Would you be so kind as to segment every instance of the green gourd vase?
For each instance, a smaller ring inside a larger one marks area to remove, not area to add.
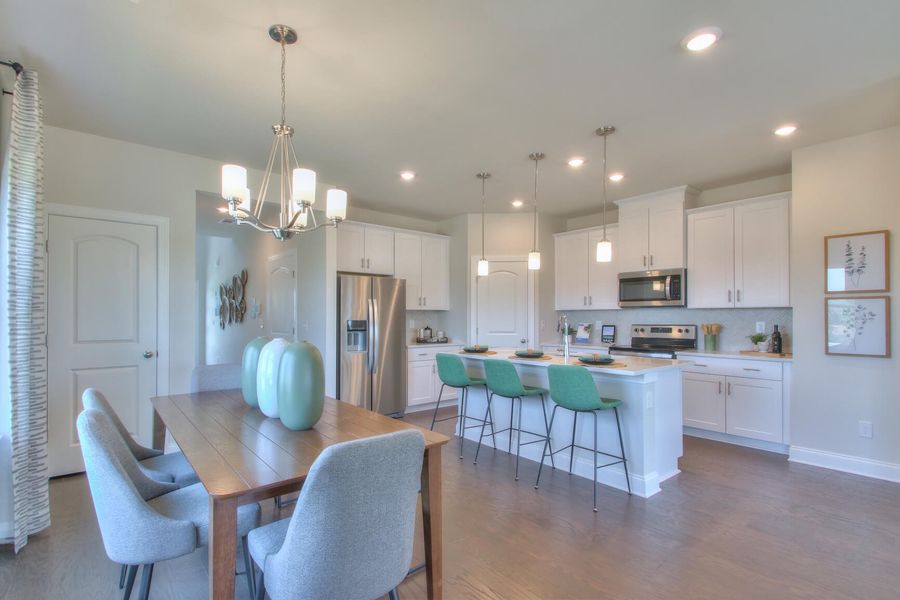
[[[312,428],[322,416],[324,404],[325,376],[323,358],[317,347],[306,341],[290,343],[282,355],[279,367],[277,391],[279,417],[286,428],[294,430],[304,430]]]
[[[242,358],[241,379],[241,387],[244,400],[250,407],[258,407],[257,384],[257,373],[260,353],[264,345],[271,341],[271,338],[264,336],[256,338],[247,344],[244,349]]]

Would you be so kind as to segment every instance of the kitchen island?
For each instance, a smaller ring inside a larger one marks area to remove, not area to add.
[[[661,482],[679,473],[678,460],[683,454],[682,431],[682,398],[681,361],[624,356],[617,356],[614,364],[607,367],[582,365],[576,358],[570,358],[568,363],[584,366],[592,375],[602,397],[621,400],[623,404],[619,409],[633,495],[649,497],[659,492]],[[482,361],[486,359],[504,359],[515,365],[523,384],[549,388],[547,369],[549,365],[566,363],[561,356],[539,360],[514,357],[514,349],[495,349],[496,355],[459,353],[472,377],[484,378]],[[598,449],[613,454],[620,453],[614,416],[611,411],[600,415],[598,433]],[[573,412],[558,409],[551,433],[551,443],[554,450],[572,443]],[[523,401],[522,429],[541,433],[545,428],[538,399]],[[621,464],[598,470],[598,482],[626,491],[624,468]],[[486,395],[483,387],[474,386],[469,390],[468,415],[483,418],[486,408]],[[509,424],[510,400],[495,396],[491,405],[496,429],[505,429]],[[576,448],[572,473],[592,480],[593,458],[590,453]],[[581,417],[577,423],[576,438],[579,445],[592,448],[593,423],[591,418]],[[539,462],[544,444],[529,444],[521,447],[521,457]],[[569,452],[561,452],[555,456],[558,468],[568,469]],[[509,432],[497,435],[497,448],[506,452],[509,442]],[[480,434],[480,427],[466,430],[466,438],[477,441]],[[488,426],[482,443],[488,447],[493,446]],[[548,396],[545,400],[548,418],[554,405]],[[525,433],[522,442],[534,439]],[[545,469],[550,465],[549,456],[545,461]]]

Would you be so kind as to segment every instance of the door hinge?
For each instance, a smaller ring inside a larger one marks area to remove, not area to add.
[[[296,274],[295,276],[295,270],[292,270],[292,278],[295,278]]]

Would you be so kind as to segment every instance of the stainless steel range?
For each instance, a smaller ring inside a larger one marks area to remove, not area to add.
[[[674,359],[678,350],[697,349],[697,325],[636,324],[631,326],[631,346],[611,346],[608,352],[612,355],[624,355]]]

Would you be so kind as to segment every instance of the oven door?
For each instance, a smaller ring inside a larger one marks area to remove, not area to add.
[[[685,290],[686,274],[685,269],[669,269],[663,270],[620,273],[618,277],[619,283],[619,307],[680,306],[685,306],[686,296]]]

